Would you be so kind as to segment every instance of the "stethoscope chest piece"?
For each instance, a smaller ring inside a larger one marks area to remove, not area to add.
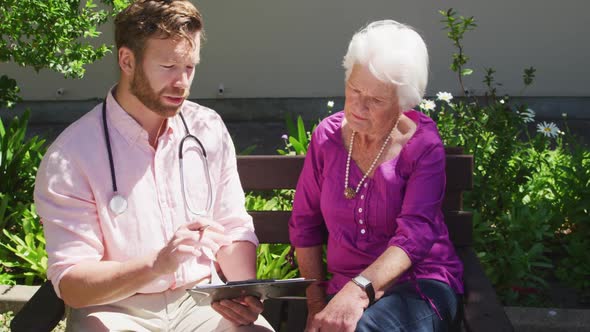
[[[115,194],[111,199],[109,203],[109,207],[112,212],[117,215],[119,215],[126,211],[127,207],[127,200],[122,196],[118,194]]]

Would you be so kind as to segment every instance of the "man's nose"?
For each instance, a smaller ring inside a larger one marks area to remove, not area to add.
[[[188,89],[190,84],[190,75],[185,71],[184,70],[176,80],[174,84],[174,86],[179,88]]]

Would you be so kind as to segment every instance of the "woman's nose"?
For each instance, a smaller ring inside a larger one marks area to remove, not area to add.
[[[369,102],[369,98],[368,98],[364,96],[360,96],[357,101],[356,105],[359,111],[366,112],[369,110],[369,106],[368,108]]]

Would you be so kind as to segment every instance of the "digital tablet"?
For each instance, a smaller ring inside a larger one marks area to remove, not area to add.
[[[271,280],[261,280],[255,279],[240,281],[234,281],[219,285],[201,284],[187,290],[198,306],[202,306],[209,305],[213,302],[225,299],[230,299],[248,295],[256,297],[262,300],[269,299],[305,299],[305,291],[308,286],[315,281],[315,279],[293,278],[295,279]]]

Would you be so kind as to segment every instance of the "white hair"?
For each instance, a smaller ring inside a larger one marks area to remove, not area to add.
[[[382,82],[391,83],[398,87],[397,91],[400,107],[404,110],[409,109],[420,103],[425,92],[428,78],[428,54],[426,46],[420,35],[411,27],[392,20],[384,20],[371,23],[353,36],[343,61],[347,81],[355,64],[366,66],[374,76]]]

